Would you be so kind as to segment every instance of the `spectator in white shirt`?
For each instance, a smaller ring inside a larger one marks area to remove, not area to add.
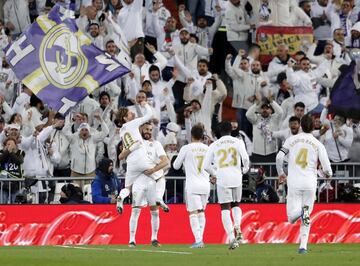
[[[241,0],[229,0],[227,6],[224,20],[226,25],[227,31],[227,39],[231,44],[236,51],[243,49],[247,52],[249,47],[248,42],[248,38],[249,30],[256,28],[255,24],[249,24],[247,19],[246,14],[241,4]]]
[[[323,105],[319,103],[319,98],[320,86],[318,85],[318,81],[325,73],[329,67],[329,60],[324,60],[316,69],[312,70],[311,69],[310,61],[307,57],[303,57],[300,62],[301,70],[294,72],[293,68],[292,70],[293,63],[289,61],[289,66],[286,71],[287,78],[290,84],[293,88],[295,102],[303,102],[306,108],[305,112],[316,113],[320,113],[323,107]]]
[[[348,156],[353,140],[353,129],[345,123],[345,118],[337,115],[336,114],[333,120],[329,120],[326,118],[328,113],[328,109],[324,108],[321,114],[320,119],[321,122],[325,128],[325,132],[321,139],[327,151],[330,161],[335,163],[342,162],[346,162],[350,160]]]
[[[122,0],[123,7],[120,11],[118,17],[118,23],[123,30],[127,41],[131,43],[131,48],[130,52],[133,59],[139,53],[144,53],[144,34],[142,25],[142,6],[143,0]]]
[[[276,141],[272,137],[272,132],[278,129],[278,126],[282,116],[283,112],[280,106],[276,102],[271,100],[271,103],[265,102],[261,103],[261,97],[258,92],[256,96],[256,102],[248,110],[246,114],[247,118],[253,125],[253,140],[254,148],[252,156],[252,162],[274,162],[275,160],[277,148]]]
[[[5,26],[9,29],[10,29],[13,39],[14,39],[21,34],[30,23],[29,8],[29,4],[27,0],[7,0],[5,3],[3,8],[4,12],[4,18]]]

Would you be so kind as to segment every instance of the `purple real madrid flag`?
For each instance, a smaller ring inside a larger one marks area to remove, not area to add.
[[[69,18],[70,11],[58,4],[53,8],[48,15],[38,17],[36,21],[14,42],[10,46],[5,49],[7,62],[10,64],[17,77],[45,103],[55,110],[63,114],[67,114],[72,107],[73,107],[95,89],[116,79],[129,72],[127,68],[122,65],[113,57],[91,44],[91,40],[78,29],[73,18]]]
[[[329,108],[330,112],[349,118],[360,120],[360,69],[360,60],[352,61],[349,66],[345,65],[340,67],[341,74],[335,83],[332,89],[330,97],[331,99],[331,104]]]

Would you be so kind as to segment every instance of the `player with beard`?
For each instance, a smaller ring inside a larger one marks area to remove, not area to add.
[[[117,209],[120,214],[123,212],[123,201],[130,193],[131,188],[135,180],[147,170],[152,169],[156,164],[147,154],[146,148],[144,144],[144,141],[140,134],[139,127],[143,124],[151,120],[153,116],[152,108],[144,101],[140,103],[147,110],[143,117],[135,118],[135,114],[125,107],[119,108],[117,118],[121,127],[120,132],[120,137],[123,143],[124,148],[119,156],[119,160],[126,158],[127,166],[127,170],[125,178],[125,188],[120,191],[117,204]],[[158,173],[155,172],[151,175],[153,179],[157,179]],[[139,164],[139,160],[141,160],[141,164]]]
[[[153,140],[152,131],[153,133],[153,125],[149,122],[144,124],[141,128],[141,134],[144,140],[144,144],[146,148],[148,155],[156,164],[154,167],[145,171],[144,174],[151,176],[153,173],[158,172],[155,179],[156,181],[156,204],[162,208],[165,212],[169,212],[169,207],[164,203],[163,198],[165,190],[165,180],[164,173],[163,169],[169,167],[169,160],[163,147],[159,141]]]
[[[320,161],[324,175],[329,179],[332,175],[332,170],[325,146],[317,140],[311,133],[313,129],[313,121],[311,116],[307,115],[301,119],[301,127],[303,132],[289,138],[285,142],[283,146],[277,155],[276,160],[277,173],[279,174],[279,183],[287,182],[287,200],[286,209],[289,223],[294,223],[301,218],[300,231],[300,246],[298,251],[301,255],[307,253],[307,245],[310,229],[310,215],[312,211],[316,197],[317,179],[317,171]],[[285,156],[288,156],[288,175],[285,174],[283,166]]]
[[[147,153],[147,157],[157,163],[154,167],[147,170],[135,180],[132,189],[133,201],[132,212],[129,223],[130,229],[130,236],[129,247],[135,247],[136,245],[135,237],[139,216],[142,208],[149,204],[151,215],[151,228],[152,226],[151,244],[155,247],[159,247],[161,246],[157,238],[160,223],[159,216],[159,206],[166,212],[170,211],[168,207],[162,200],[165,190],[165,181],[163,169],[169,165],[169,161],[160,142],[152,140],[152,132],[153,128],[152,123],[148,122],[140,127],[141,135],[144,140],[143,144]],[[154,173],[158,173],[155,178],[152,177]]]

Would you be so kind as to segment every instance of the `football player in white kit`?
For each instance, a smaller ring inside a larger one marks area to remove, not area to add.
[[[286,209],[289,223],[294,223],[301,217],[300,234],[300,246],[298,251],[301,255],[307,253],[307,245],[310,228],[310,215],[312,211],[316,195],[318,161],[321,164],[324,174],[328,178],[332,176],[332,171],[329,159],[325,147],[311,133],[313,129],[313,121],[311,117],[307,115],[301,119],[301,127],[303,132],[288,138],[277,155],[276,160],[276,165],[279,178],[279,183],[283,183],[286,179],[288,188]],[[284,158],[288,154],[288,176],[284,173],[283,166]]]
[[[200,124],[199,124],[192,127],[191,132],[191,137],[192,143],[189,144],[182,147],[176,159],[173,163],[173,167],[177,170],[184,164],[186,176],[186,182],[185,187],[187,212],[189,212],[190,225],[196,242],[190,248],[203,248],[204,246],[203,237],[206,221],[204,212],[208,201],[210,190],[209,174],[204,170],[203,166],[204,158],[209,147],[201,142],[204,135],[204,127]]]
[[[234,249],[239,246],[242,236],[240,227],[242,212],[239,206],[242,194],[242,175],[249,170],[249,157],[246,151],[244,142],[240,139],[231,136],[232,127],[230,122],[224,121],[219,124],[219,132],[222,137],[211,144],[205,158],[204,164],[204,168],[212,177],[212,182],[216,181],[218,201],[220,203],[221,209],[222,222],[230,243],[229,249]],[[234,225],[232,221],[230,211],[231,209]],[[234,236],[234,228],[236,234]]]
[[[136,178],[132,186],[132,211],[129,223],[130,238],[129,243],[129,247],[135,247],[136,243],[135,239],[138,221],[142,208],[150,205],[152,235],[151,233],[151,242],[152,246],[157,247],[161,246],[157,238],[160,223],[159,216],[159,207],[157,203],[161,196],[161,202],[165,191],[165,179],[163,175],[163,169],[169,166],[169,161],[163,148],[160,142],[156,141],[152,141],[152,135],[153,127],[151,122],[147,122],[140,127],[141,136],[144,140],[143,144],[147,153],[144,157],[146,156],[156,163],[152,168],[145,170],[143,174]],[[163,183],[159,181],[163,179]]]
[[[139,118],[135,118],[135,114],[125,107],[120,107],[118,113],[119,119],[123,124],[120,130],[120,137],[123,143],[124,151],[119,157],[124,156],[126,157],[127,167],[125,178],[125,188],[120,191],[117,203],[117,209],[120,214],[123,212],[123,200],[130,194],[130,190],[132,185],[138,176],[139,176],[146,170],[153,168],[157,164],[147,156],[147,152],[141,135],[139,129],[140,126],[153,118],[153,112],[151,107],[146,102],[142,102],[141,105],[145,107],[146,111],[145,115]],[[157,172],[151,176],[156,179]]]

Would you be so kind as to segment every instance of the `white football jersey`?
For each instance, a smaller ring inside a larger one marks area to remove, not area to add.
[[[332,176],[332,171],[329,159],[324,145],[317,140],[312,134],[300,133],[287,139],[284,144],[281,150],[285,155],[288,154],[288,171],[287,184],[289,189],[308,190],[312,190],[316,189],[317,183],[317,172],[319,161],[321,164],[324,172],[325,172]]]
[[[127,162],[140,160],[146,153],[145,147],[144,149],[143,144],[143,139],[140,133],[139,128],[141,125],[147,122],[151,119],[153,115],[152,108],[147,104],[145,105],[146,111],[145,117],[136,118],[124,124],[123,125],[120,130],[120,137],[123,143],[125,149],[130,149],[132,145],[138,145],[139,147],[131,152],[127,158]]]
[[[160,157],[162,156],[166,156],[166,153],[163,147],[159,141],[152,141],[144,140],[144,146],[146,150],[147,154],[147,157],[151,159],[156,164],[160,162]],[[164,176],[164,170],[162,169],[154,173],[157,178],[154,179],[158,179]]]
[[[217,184],[226,187],[237,187],[242,185],[242,175],[248,171],[249,167],[249,157],[246,151],[245,145],[242,139],[235,138],[231,136],[224,136],[211,144],[205,158],[204,167],[209,173],[217,178]]]
[[[204,144],[199,142],[194,142],[196,143],[191,143],[182,147],[178,155],[173,164],[174,169],[179,169],[184,164],[186,176],[186,191],[190,193],[199,194],[208,194],[210,191],[209,175],[204,169],[203,165],[206,154],[208,150],[208,146]]]

